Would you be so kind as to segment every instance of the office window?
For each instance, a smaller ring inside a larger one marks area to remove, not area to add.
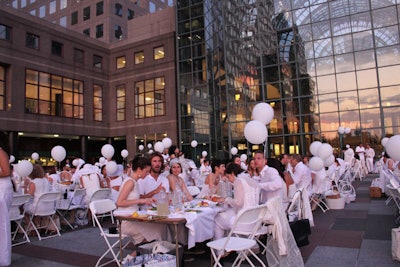
[[[49,5],[49,14],[52,14],[56,12],[56,1],[51,1]]]
[[[97,25],[96,28],[96,38],[100,38],[103,37],[103,24],[99,24],[101,25]]]
[[[62,56],[63,54],[63,44],[59,42],[53,41],[52,42],[52,53],[53,55]]]
[[[5,67],[0,65],[0,110],[5,110],[5,91],[6,82],[5,71],[6,71]]]
[[[94,120],[97,121],[102,121],[103,102],[102,99],[102,87],[99,85],[94,85],[93,88],[93,98],[94,116]]]
[[[154,60],[158,60],[164,58],[164,46],[162,46],[154,48]]]
[[[128,9],[128,13],[127,16],[128,20],[132,20],[134,17],[134,10]]]
[[[120,85],[118,86],[117,87],[117,95],[116,99],[117,103],[116,102],[117,110],[117,121],[123,121],[125,120],[126,108],[126,92],[125,85]]]
[[[74,25],[78,23],[78,11],[76,11],[72,13],[71,16],[71,25]]]
[[[83,20],[85,21],[90,19],[90,6],[86,7],[83,9]]]
[[[60,26],[65,27],[67,27],[67,18],[68,17],[64,16],[60,18]]]
[[[83,101],[83,82],[81,81],[49,73],[36,71],[31,69],[27,69],[25,79],[25,112],[30,113],[46,115],[83,119],[84,114]]]
[[[135,83],[135,118],[146,118],[165,115],[165,86],[164,77],[158,77],[158,78],[141,81]]]
[[[46,13],[46,6],[44,5],[40,7],[39,8],[39,17],[41,18],[45,17]]]
[[[90,28],[85,29],[83,30],[83,34],[87,36],[90,36]]]
[[[102,57],[98,55],[93,55],[93,66],[97,68],[102,68]]]
[[[39,36],[31,33],[26,33],[26,47],[27,47],[35,49],[39,49]]]
[[[144,63],[144,52],[142,51],[140,52],[136,52],[134,55],[135,60],[135,64],[139,64]]]
[[[123,13],[123,8],[121,4],[117,3],[115,5],[115,15],[122,17]]]
[[[122,57],[117,57],[116,62],[117,66],[115,67],[118,69],[125,68],[126,64],[126,57],[124,56],[120,56]]]
[[[9,40],[7,41],[11,40],[11,28],[8,26],[1,24],[0,25],[0,39],[3,40]]]
[[[115,25],[114,28],[115,37],[119,40],[121,40],[123,36],[123,34],[121,26],[117,25]]]
[[[80,49],[74,48],[74,62],[80,64],[84,64],[84,51]]]
[[[96,3],[96,16],[102,15],[104,12],[104,5],[103,1]]]
[[[65,9],[67,6],[67,0],[60,0],[60,10]]]

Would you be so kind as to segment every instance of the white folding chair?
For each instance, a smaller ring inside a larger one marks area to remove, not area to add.
[[[120,235],[119,233],[113,234],[109,233],[108,229],[103,228],[99,220],[98,215],[106,213],[111,213],[117,208],[115,203],[110,199],[103,199],[101,200],[92,201],[89,205],[89,208],[96,224],[100,230],[100,234],[104,239],[107,245],[107,249],[104,253],[98,260],[95,266],[100,267],[108,264],[115,261],[117,266],[121,266],[119,259],[119,246],[120,242],[123,242],[123,239],[130,237],[121,233],[121,240],[119,240]],[[100,265],[100,263],[109,253],[112,255],[113,259],[106,262]],[[123,247],[124,249],[132,240],[126,243]],[[113,250],[118,249],[117,253]]]
[[[187,186],[187,188],[189,192],[193,197],[197,196],[200,192],[200,189],[196,186]]]
[[[75,210],[79,208],[86,209],[84,202],[84,198],[86,191],[86,189],[75,189],[71,198],[63,199],[63,198],[58,200],[56,206],[57,212],[62,220],[64,220],[67,224],[73,231],[74,227],[69,221],[66,217],[69,212]]]
[[[37,235],[39,240],[46,239],[51,237],[55,237],[56,235],[49,235],[45,237],[41,237],[39,230],[42,229],[46,229],[45,233],[48,233],[50,227],[52,224],[57,233],[57,236],[61,235],[58,227],[54,220],[54,216],[56,213],[56,202],[61,196],[61,192],[49,192],[41,195],[38,200],[32,212],[28,211],[25,212],[30,215],[29,217],[29,223],[27,227],[27,233],[29,234],[30,231],[32,231],[31,226]],[[34,220],[35,216],[40,218],[39,224],[37,226]],[[50,220],[46,224],[42,225],[43,220],[47,220],[46,219]]]
[[[226,237],[206,243],[211,250],[212,259],[214,260],[214,267],[218,266],[222,267],[221,263],[219,262],[222,256],[226,252],[230,252],[234,251],[237,252],[237,256],[232,265],[233,266],[240,266],[245,259],[251,266],[255,266],[249,257],[250,253],[262,266],[266,266],[262,260],[251,250],[257,243],[254,237],[258,229],[260,229],[262,222],[267,210],[266,204],[264,204],[242,210],[237,215],[234,224],[227,237]],[[244,237],[238,237],[240,233],[244,234]]]
[[[11,222],[15,222],[17,226],[15,230],[16,231],[11,232],[12,236],[12,241],[14,241],[19,231],[21,231],[23,235],[22,240],[22,241],[15,242],[11,245],[14,246],[21,244],[30,242],[30,240],[25,230],[22,226],[22,222],[25,216],[25,212],[23,210],[21,213],[21,206],[30,201],[31,197],[31,195],[27,194],[23,195],[14,195],[13,198],[10,210],[9,209],[10,220]]]
[[[97,190],[96,190],[91,197],[89,204],[94,201],[98,200],[109,199],[111,195],[111,189],[109,188],[101,188]],[[111,217],[112,223],[113,225],[114,223],[114,217],[112,212],[107,212],[102,214],[96,215],[99,217],[97,218]],[[93,227],[95,227],[95,222],[93,216],[92,219]]]

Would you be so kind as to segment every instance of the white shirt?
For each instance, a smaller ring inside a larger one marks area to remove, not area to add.
[[[260,175],[260,179],[259,183],[261,190],[261,194],[260,203],[264,203],[268,200],[276,196],[279,196],[283,201],[284,197],[284,182],[282,178],[279,174],[277,170],[271,167],[267,166],[266,166],[261,170]]]
[[[347,148],[349,149],[345,150],[344,155],[344,161],[348,163],[351,163],[354,157],[354,150],[351,148]]]
[[[311,171],[306,165],[301,162],[300,162],[294,167],[294,171],[292,177],[292,178],[298,189],[300,189],[304,188],[309,194],[310,195],[312,187],[312,184]]]
[[[169,182],[167,178],[163,173],[159,175],[157,180],[150,174],[149,174],[143,179],[139,179],[138,181],[139,191],[140,195],[144,195],[149,193],[156,189],[161,184],[165,189],[168,194],[169,190]]]
[[[374,158],[375,156],[375,152],[373,148],[369,148],[365,149],[365,156],[368,158]]]
[[[365,154],[364,156],[365,151],[365,148],[363,147],[357,146],[355,152],[359,155],[359,159],[361,160],[365,160]]]

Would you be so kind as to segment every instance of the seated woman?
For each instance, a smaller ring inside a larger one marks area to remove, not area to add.
[[[26,188],[24,193],[27,194],[31,195],[33,197],[33,201],[28,203],[24,206],[25,211],[29,213],[33,213],[40,196],[45,193],[49,192],[50,190],[50,184],[48,180],[45,176],[44,170],[41,165],[35,164],[31,173],[29,176],[30,180]]]
[[[103,184],[102,184],[100,179],[99,168],[93,165],[89,164],[85,164],[81,170],[80,168],[78,175],[80,182],[80,188],[85,188],[86,190],[85,198],[85,202],[87,205],[90,201],[93,194],[99,189],[103,187]]]
[[[260,192],[260,188],[258,182],[251,178],[247,173],[243,173],[243,171],[239,165],[233,163],[229,163],[226,168],[225,173],[230,182],[233,183],[234,189],[234,197],[221,198],[213,198],[213,201],[223,203],[228,208],[223,212],[219,212],[215,219],[214,232],[214,239],[219,239],[225,236],[226,232],[231,229],[235,220],[236,215],[240,210],[258,205],[259,201]]]
[[[174,159],[170,161],[170,173],[167,177],[169,181],[170,191],[172,193],[180,192],[182,193],[182,197],[181,201],[184,202],[193,200],[193,198],[188,190],[186,185],[183,179],[180,175],[182,172],[182,168],[180,162],[176,159]]]
[[[150,205],[157,201],[153,198],[140,198],[140,196],[137,181],[144,178],[149,174],[150,168],[150,162],[148,158],[138,155],[133,159],[131,164],[132,168],[131,176],[127,177],[122,184],[116,204],[119,210],[129,210],[133,212],[138,210],[138,205]],[[167,235],[167,225],[154,223],[143,223],[123,220],[121,224],[121,233],[131,236],[135,245],[145,242],[155,240],[161,240]],[[128,259],[136,256],[136,249],[128,257]]]
[[[201,198],[209,196],[211,197],[213,194],[217,194],[218,193],[219,185],[220,180],[222,179],[225,171],[225,164],[221,161],[217,159],[212,161],[211,165],[212,169],[212,173],[208,174],[206,178],[203,186],[201,191],[197,197],[197,198]]]
[[[106,168],[107,175],[106,179],[107,187],[111,189],[111,199],[115,202],[116,202],[118,197],[120,188],[123,182],[123,165],[119,164],[117,166],[117,170],[113,173],[109,173]]]

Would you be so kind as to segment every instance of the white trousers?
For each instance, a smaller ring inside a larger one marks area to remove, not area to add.
[[[10,224],[9,211],[12,201],[13,194],[11,181],[9,177],[8,178],[2,177],[4,178],[0,178],[0,266],[7,266],[11,264],[11,229]]]
[[[367,168],[369,173],[373,172],[374,168],[374,165],[373,158],[366,157],[368,158],[366,158],[366,162]]]

